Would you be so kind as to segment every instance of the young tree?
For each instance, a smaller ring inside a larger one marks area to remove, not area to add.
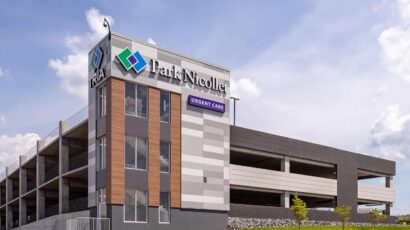
[[[308,219],[308,212],[306,207],[306,203],[301,199],[299,198],[297,192],[296,194],[295,192],[294,197],[292,200],[293,203],[291,207],[290,208],[294,213],[295,218],[298,225],[299,230],[300,230],[300,227],[303,221]]]
[[[376,228],[376,224],[381,222],[387,219],[387,218],[386,214],[385,214],[381,211],[377,209],[372,209],[369,213],[369,218],[373,225],[373,230],[377,229]]]
[[[342,223],[343,229],[344,230],[347,223],[350,219],[350,215],[352,208],[351,206],[340,206],[342,207],[337,207],[334,209],[334,213],[339,216],[340,219]]]

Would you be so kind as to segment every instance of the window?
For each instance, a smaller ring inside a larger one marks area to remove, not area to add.
[[[138,190],[126,189],[125,194],[124,216],[124,220],[128,222],[147,222],[148,213],[147,196],[147,191],[142,190]]]
[[[97,193],[97,204],[105,204],[106,202],[106,189],[104,188],[100,188],[102,189],[98,189],[96,195]]]
[[[131,83],[126,83],[125,86],[125,114],[128,115],[136,116],[146,118],[147,116],[147,88],[146,86],[138,85]]]
[[[144,139],[136,137],[130,136],[126,136],[125,139],[125,167],[127,168],[134,169],[147,170],[147,162],[148,150],[147,139]]]
[[[170,212],[169,197],[169,192],[160,192],[160,197],[159,216],[159,222],[162,223],[170,223]]]
[[[101,118],[106,116],[106,85],[103,85],[97,89],[98,95],[98,118]]]
[[[169,142],[163,141],[161,141],[160,144],[160,171],[163,172],[168,173],[169,171],[169,158],[170,146]]]
[[[97,214],[99,218],[104,218],[107,216],[106,209],[106,190],[105,188],[101,188],[96,191],[97,209]]]
[[[160,116],[161,122],[169,122],[170,112],[170,96],[169,92],[161,91],[160,94]]]
[[[98,147],[97,154],[97,170],[102,170],[106,168],[106,140],[105,135],[97,140]]]

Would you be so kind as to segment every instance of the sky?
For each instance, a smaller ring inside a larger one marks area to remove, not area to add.
[[[237,107],[237,125],[347,150],[397,161],[397,176],[393,179],[396,190],[396,203],[393,209],[395,214],[410,213],[410,181],[406,176],[410,174],[410,64],[410,0],[351,0],[339,1],[333,0],[217,1],[196,1],[192,2],[171,0],[135,1],[80,1],[58,0],[46,1],[23,0],[16,4],[12,1],[0,0],[0,157],[1,168],[31,148],[37,139],[54,129],[60,120],[68,117],[87,105],[87,54],[92,45],[108,32],[102,25],[103,17],[109,20],[113,31],[222,66],[231,70],[231,94],[240,98]]]

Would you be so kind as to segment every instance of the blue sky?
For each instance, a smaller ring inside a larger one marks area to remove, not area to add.
[[[404,0],[392,1],[324,1],[305,0],[295,1],[196,1],[191,3],[184,1],[68,1],[20,1],[18,5],[11,1],[0,0],[0,35],[0,141],[0,161],[2,165],[18,153],[24,153],[39,135],[43,135],[54,128],[59,120],[72,114],[87,104],[84,95],[85,74],[84,63],[79,61],[96,40],[105,33],[98,20],[104,15],[112,21],[112,30],[145,41],[151,39],[159,46],[202,59],[229,68],[232,72],[232,91],[242,99],[238,105],[238,124],[243,126],[354,151],[397,160],[398,175],[395,179],[397,202],[394,208],[396,213],[410,213],[410,182],[404,178],[410,173],[410,104],[408,100],[410,85],[410,70],[408,66],[410,59],[410,3]]]

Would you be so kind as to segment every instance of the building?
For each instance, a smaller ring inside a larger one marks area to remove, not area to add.
[[[0,175],[0,230],[17,229],[75,229],[80,226],[93,226],[87,229],[152,229],[222,229],[226,226],[228,217],[293,218],[289,208],[293,195],[296,191],[307,203],[310,210],[309,218],[315,220],[336,220],[334,214],[328,210],[340,205],[349,205],[353,207],[352,221],[367,222],[367,216],[357,212],[359,204],[383,204],[388,215],[395,199],[391,181],[395,173],[395,162],[230,125],[229,105],[230,101],[229,86],[230,75],[229,70],[112,33],[103,39],[89,52],[89,105],[70,117],[60,121],[58,127],[39,141],[35,147],[23,155]],[[361,185],[360,180],[377,177],[385,178],[385,186]],[[393,222],[395,218],[389,216],[388,222]]]

